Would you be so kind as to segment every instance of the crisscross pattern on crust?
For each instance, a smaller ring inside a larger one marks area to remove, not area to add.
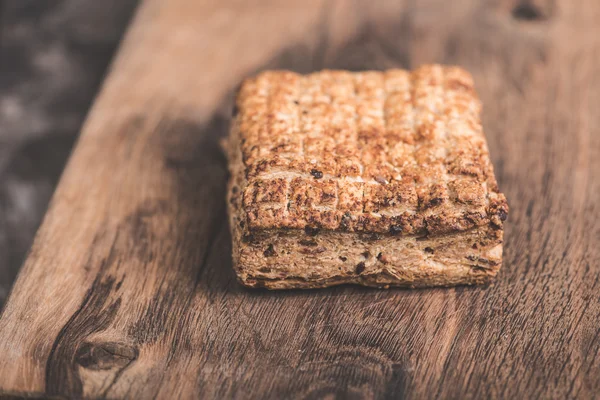
[[[231,156],[239,165],[231,170],[241,175],[238,188],[245,229],[305,228],[402,234],[428,233],[432,234],[465,230],[491,222],[500,228],[508,210],[505,198],[498,190],[480,120],[480,106],[470,74],[457,67],[426,65],[411,72],[397,69],[380,72],[323,71],[305,76],[287,71],[268,71],[243,82],[236,100],[236,115],[232,128],[231,146],[238,156]]]

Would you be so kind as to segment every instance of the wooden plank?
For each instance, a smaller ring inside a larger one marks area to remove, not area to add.
[[[53,1],[19,0],[0,2],[0,307],[2,307],[46,210],[47,206],[85,116],[102,81],[103,76],[138,0],[75,0]]]
[[[385,2],[308,1],[243,3],[146,0],[138,13],[110,75],[93,108],[0,321],[0,386],[4,391],[80,397],[249,398],[320,397],[501,398],[591,398],[600,391],[600,287],[598,197],[600,190],[600,77],[599,4],[594,1],[569,2],[459,1]],[[278,67],[306,71],[321,67],[362,68],[413,67],[425,62],[457,63],[471,70],[484,103],[484,124],[500,184],[512,207],[506,233],[505,265],[495,285],[485,288],[378,291],[348,287],[316,291],[277,293],[245,290],[235,283],[230,264],[230,243],[224,210],[225,165],[216,142],[226,129],[230,94],[242,77],[259,69]]]

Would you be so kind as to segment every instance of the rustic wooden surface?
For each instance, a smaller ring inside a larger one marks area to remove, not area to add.
[[[600,4],[596,1],[461,1],[377,2],[324,1],[198,2],[189,0],[143,1],[110,74],[93,107],[0,320],[0,387],[6,392],[117,398],[287,398],[593,398],[600,393],[600,207],[600,27]],[[483,120],[499,182],[512,207],[505,236],[505,265],[494,285],[485,287],[411,291],[399,290],[380,291],[349,287],[315,291],[268,292],[245,290],[235,283],[230,264],[230,242],[224,208],[225,165],[216,140],[226,131],[232,91],[243,77],[263,68],[288,68],[303,72],[326,67],[357,69],[417,66],[426,62],[458,63],[473,72],[484,106]]]
[[[4,302],[42,218],[86,113],[101,82],[103,75],[138,0],[0,0],[0,308]]]

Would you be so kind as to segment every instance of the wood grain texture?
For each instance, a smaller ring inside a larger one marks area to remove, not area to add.
[[[46,210],[49,201],[86,114],[102,80],[105,71],[132,14],[138,0],[105,0],[100,3],[95,0],[0,0],[0,308],[4,303]]]
[[[135,18],[119,56],[89,116],[0,321],[0,386],[4,391],[80,397],[137,398],[302,398],[594,398],[600,391],[600,234],[598,201],[600,190],[600,39],[598,1],[456,1],[384,2],[316,1],[209,2],[145,0]],[[216,141],[227,129],[231,93],[242,77],[265,68],[289,68],[301,72],[327,67],[355,69],[411,68],[426,62],[457,63],[471,71],[484,104],[483,121],[501,189],[506,193],[512,208],[505,234],[505,263],[494,285],[484,288],[373,291],[348,286],[318,291],[265,292],[244,290],[235,282],[230,263],[230,241],[225,216],[225,163]]]

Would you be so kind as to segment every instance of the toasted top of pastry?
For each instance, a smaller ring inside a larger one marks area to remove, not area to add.
[[[425,65],[411,72],[397,69],[380,72],[323,71],[306,75],[285,71],[266,71],[243,83],[237,96],[229,148],[234,170],[241,174],[239,192],[247,230],[301,228],[400,234],[438,234],[469,229],[491,223],[500,228],[508,210],[505,197],[498,190],[480,120],[480,105],[470,74],[459,67]]]

